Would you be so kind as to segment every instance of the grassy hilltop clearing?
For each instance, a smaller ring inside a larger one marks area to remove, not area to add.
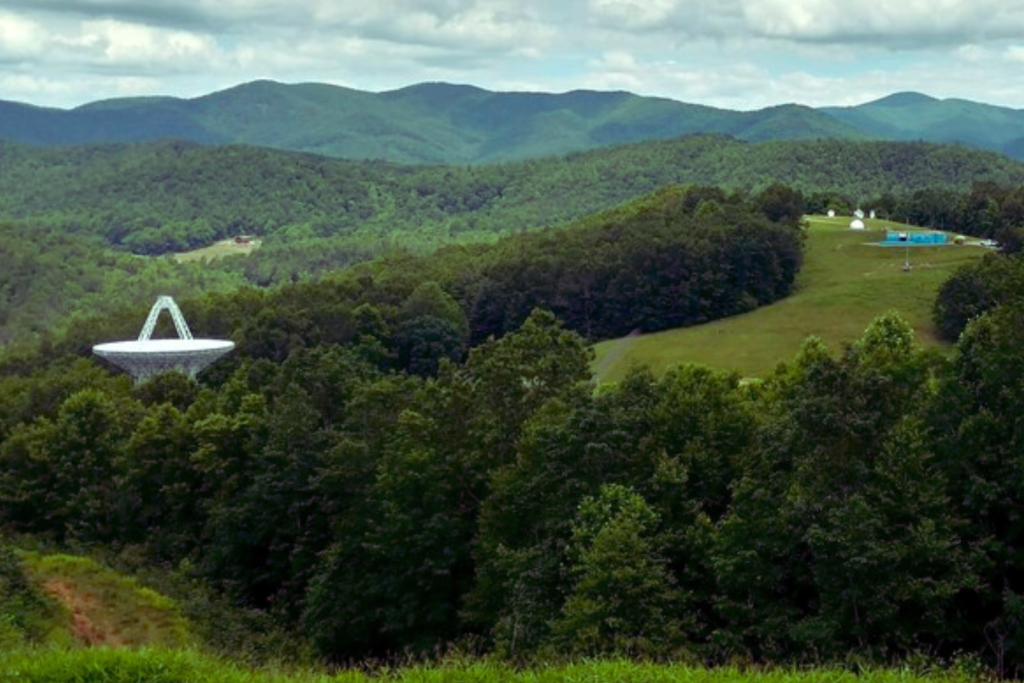
[[[696,362],[723,369],[737,369],[747,376],[761,376],[778,363],[792,358],[808,335],[816,335],[833,348],[857,338],[874,318],[894,309],[914,327],[918,343],[927,346],[942,345],[930,316],[937,288],[959,267],[974,260],[990,250],[975,244],[901,248],[876,245],[885,238],[885,229],[916,230],[900,223],[867,219],[865,231],[849,230],[850,217],[810,216],[808,222],[805,259],[794,294],[778,302],[744,314],[698,326],[605,341],[596,345],[595,371],[602,380],[621,379],[633,364],[646,364],[659,373],[675,363]],[[907,254],[912,267],[908,273],[902,269]]]

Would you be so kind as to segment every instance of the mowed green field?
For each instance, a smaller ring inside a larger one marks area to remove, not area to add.
[[[746,376],[763,376],[780,362],[791,360],[806,337],[816,335],[837,351],[843,342],[857,340],[873,319],[889,310],[897,310],[916,330],[918,342],[925,346],[942,346],[930,318],[932,305],[938,288],[956,268],[987,253],[986,248],[973,245],[924,246],[907,248],[878,246],[887,228],[914,231],[905,225],[881,220],[866,220],[867,231],[849,230],[850,217],[810,216],[804,265],[798,277],[796,291],[788,298],[749,313],[701,325],[597,343],[593,368],[600,381],[620,380],[633,364],[647,364],[656,374],[680,363],[695,362],[722,369],[736,369]],[[908,255],[912,270],[905,272],[902,264]]]

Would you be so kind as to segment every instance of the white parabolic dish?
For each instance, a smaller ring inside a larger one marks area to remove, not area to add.
[[[162,339],[160,340],[141,340],[104,343],[93,347],[94,353],[128,372],[137,380],[142,380],[156,374],[173,370],[178,370],[193,377],[218,359],[232,350],[235,345],[233,341],[202,339]]]
[[[201,371],[234,348],[234,342],[224,340],[194,339],[180,310],[170,296],[160,296],[152,307],[138,339],[134,341],[111,342],[95,345],[92,352],[129,373],[137,383],[157,374],[177,370],[194,378]],[[150,339],[158,318],[163,310],[169,310],[179,339]]]

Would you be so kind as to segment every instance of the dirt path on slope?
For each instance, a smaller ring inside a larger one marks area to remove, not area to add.
[[[58,599],[70,612],[72,621],[71,628],[74,636],[91,646],[124,647],[126,644],[117,627],[116,620],[111,613],[97,596],[77,591],[73,585],[66,580],[48,580],[42,584],[43,590]]]

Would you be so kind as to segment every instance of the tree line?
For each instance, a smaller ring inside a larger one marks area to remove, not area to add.
[[[989,182],[974,182],[968,190],[955,190],[938,186],[924,187],[902,194],[887,192],[867,198],[854,199],[837,191],[817,192],[806,198],[807,213],[826,213],[830,208],[849,215],[856,208],[876,210],[878,216],[913,225],[997,240],[1003,245],[1003,251],[1018,252],[1024,241],[1024,185],[1005,185]]]
[[[1009,254],[990,254],[971,264],[959,268],[940,288],[933,307],[933,320],[940,333],[948,341],[953,342],[963,333],[970,321],[1002,304],[1024,297],[1024,260],[1019,253]]]
[[[971,652],[1007,676],[1024,666],[1024,574],[1018,380],[1024,370],[1024,307],[1016,300],[971,321],[950,359],[914,347],[912,328],[893,314],[876,320],[858,341],[836,353],[810,338],[796,357],[759,382],[743,384],[737,374],[684,365],[656,379],[639,367],[618,385],[596,387],[590,379],[588,343],[547,312],[535,310],[519,328],[474,347],[463,361],[442,360],[432,378],[393,370],[368,334],[357,343],[296,347],[280,360],[243,358],[227,375],[200,383],[170,373],[135,387],[84,359],[67,359],[29,376],[4,376],[3,440],[0,444],[0,518],[6,530],[75,543],[134,546],[157,562],[188,562],[200,576],[245,605],[259,607],[307,637],[324,658],[335,660],[431,650],[455,641],[514,660],[601,655],[756,662],[949,660]]]

